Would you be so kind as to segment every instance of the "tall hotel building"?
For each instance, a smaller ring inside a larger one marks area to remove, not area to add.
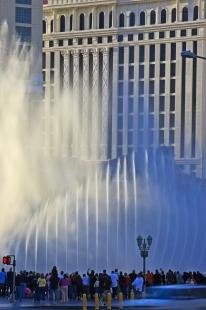
[[[200,0],[127,0],[47,0],[44,5],[43,36],[43,76],[45,93],[49,99],[45,104],[48,112],[54,101],[59,99],[59,89],[63,88],[72,90],[73,100],[68,98],[68,107],[74,111],[73,135],[71,146],[73,155],[89,159],[107,160],[116,158],[134,151],[139,152],[143,149],[147,149],[149,154],[155,152],[160,146],[166,146],[173,151],[176,162],[185,173],[194,174],[200,177],[206,177],[206,64],[204,60],[182,59],[181,50],[190,50],[199,55],[206,56],[206,0]],[[52,137],[48,146],[52,152]],[[48,132],[52,115],[46,127]],[[78,139],[80,132],[84,138]]]
[[[42,49],[42,16],[43,0],[0,0],[0,25],[6,21],[8,25],[8,34],[10,38],[11,38],[17,35],[21,42],[20,43],[24,43],[24,45],[28,47],[29,50],[32,45],[34,54],[35,64],[33,64],[31,72],[32,72],[31,78],[33,87],[38,86],[38,91],[41,86],[40,84],[42,81],[41,73],[42,69],[41,57]]]

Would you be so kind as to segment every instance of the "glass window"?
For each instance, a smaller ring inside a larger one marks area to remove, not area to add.
[[[118,42],[122,42],[123,40],[123,35],[118,35]]]
[[[146,25],[145,24],[145,12],[141,12],[140,15],[140,26]]]
[[[90,13],[89,16],[89,29],[92,29],[92,13]]]
[[[123,128],[123,115],[119,115],[118,118],[118,130],[122,130]]]
[[[128,89],[129,95],[133,95],[134,93],[134,83],[133,82],[129,82],[129,91]]]
[[[160,114],[159,117],[159,128],[164,128],[164,120],[165,122],[164,118],[164,114]]]
[[[135,67],[131,66],[129,68],[129,80],[135,79],[134,78],[134,68]]]
[[[194,9],[193,16],[193,20],[197,20],[199,18],[198,14],[199,16],[199,10],[198,6],[195,6]]]
[[[22,4],[31,5],[32,4],[32,0],[16,0],[16,4]]]
[[[175,111],[175,96],[173,95],[171,96],[170,97],[170,111]]]
[[[139,33],[138,36],[138,40],[140,40],[140,41],[144,39],[144,34],[143,33]]]
[[[43,25],[42,23],[43,28],[42,31],[44,35],[46,32],[46,22],[47,21],[43,20]]]
[[[171,79],[170,82],[170,91],[171,93],[175,93],[175,86],[176,82],[175,84],[176,80],[175,79]]]
[[[17,34],[20,38],[22,42],[31,42],[31,27],[16,26],[16,30]]]
[[[149,35],[149,39],[152,40],[154,39],[154,32],[150,32]]]
[[[176,60],[176,43],[172,43],[171,46],[171,60]]]
[[[182,21],[188,21],[188,8],[186,7],[184,7],[182,11]]]
[[[172,10],[171,19],[172,23],[176,21],[176,8],[173,8]]]
[[[165,97],[164,96],[160,96],[159,99],[159,110],[160,112],[164,112],[165,110]]]
[[[149,128],[154,128],[154,115],[149,115]]]
[[[54,68],[55,63],[54,58],[54,52],[51,52],[50,55],[50,68]]]
[[[176,36],[176,35],[175,31],[170,31],[170,37],[172,38]]]
[[[119,50],[119,64],[124,64],[124,47],[120,47]]]
[[[159,132],[159,144],[164,144],[164,132],[165,131],[161,130]]]
[[[150,24],[155,24],[156,22],[156,13],[153,9],[150,14]]]
[[[166,23],[166,18],[167,20],[166,15],[166,11],[164,8],[161,12],[161,23]]]
[[[79,22],[79,28],[80,30],[84,30],[85,28],[85,18],[83,12],[81,15],[80,13]]]
[[[166,57],[166,45],[164,44],[160,44],[160,61],[165,61]]]
[[[144,81],[139,81],[139,94],[142,95],[144,94]]]
[[[129,49],[129,63],[134,63],[134,46],[130,46]]]
[[[128,113],[131,114],[134,112],[134,104],[133,100],[134,102],[133,97],[130,97],[129,100],[128,109]]]
[[[121,13],[119,17],[119,27],[124,27],[125,22],[124,19],[124,13]]]
[[[119,68],[119,78],[118,76],[119,80],[123,80],[124,78],[124,68],[125,67],[121,66]]]
[[[133,115],[129,115],[128,118],[128,128],[129,130],[133,129],[133,118],[134,120]]]
[[[118,94],[119,96],[123,96],[123,83],[122,82],[118,84],[119,88],[118,86]]]
[[[176,63],[171,63],[170,68],[170,76],[173,77],[176,75]]]
[[[149,144],[153,144],[154,140],[154,132],[153,131],[149,131]]]
[[[112,11],[110,11],[109,16],[109,28],[111,28],[113,23],[113,16]]]
[[[161,32],[159,32],[159,38],[164,38],[165,36],[165,32],[163,31]]]
[[[104,29],[104,12],[100,12],[99,17],[99,29]]]
[[[144,65],[140,65],[139,68],[139,79],[144,79]]]
[[[129,34],[128,37],[128,41],[133,41],[133,34]]]
[[[133,12],[131,12],[129,16],[129,26],[135,26],[135,13]]]
[[[144,46],[140,46],[139,49],[139,62],[144,62],[145,54],[145,47]]]
[[[143,115],[139,115],[138,118],[138,127],[139,129],[143,129],[144,125],[144,116]]]
[[[139,97],[138,110],[139,113],[143,113],[144,111],[144,97]]]
[[[160,77],[165,77],[165,64],[161,63],[160,66]]]
[[[161,89],[159,89],[160,93],[165,93],[165,80],[160,80],[160,84],[159,88]]]
[[[118,132],[117,143],[118,145],[122,145],[123,141],[123,132],[121,131]]]
[[[154,78],[155,74],[155,65],[154,64],[150,64],[149,69],[149,76],[150,78]]]
[[[154,97],[152,96],[150,97],[149,98],[149,112],[152,113],[154,112]]]
[[[118,98],[118,113],[121,114],[123,113],[123,98]]]
[[[150,62],[154,62],[155,60],[155,45],[150,45]]]
[[[171,114],[170,115],[170,127],[175,127],[175,114],[173,113]]]
[[[169,142],[170,144],[174,144],[175,140],[175,137],[174,130],[170,130],[169,135]]]
[[[133,131],[129,131],[128,134],[128,145],[133,145]]]
[[[154,80],[150,80],[149,83],[149,92],[150,94],[154,94]]]
[[[17,7],[16,8],[16,23],[26,23],[31,24],[32,20],[31,8]]]

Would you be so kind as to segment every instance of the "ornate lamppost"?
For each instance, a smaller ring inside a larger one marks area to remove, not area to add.
[[[140,251],[140,254],[143,259],[143,274],[145,279],[146,271],[146,259],[148,256],[149,251],[152,243],[152,238],[149,234],[147,238],[144,238],[140,235],[139,235],[136,240],[137,240],[137,244]]]

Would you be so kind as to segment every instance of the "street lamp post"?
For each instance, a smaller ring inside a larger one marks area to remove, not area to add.
[[[146,271],[146,259],[148,256],[149,251],[152,243],[152,238],[149,234],[148,237],[146,239],[141,236],[138,236],[137,239],[137,244],[140,251],[140,254],[143,259],[143,273],[145,279]]]
[[[184,58],[196,59],[199,58],[205,60],[206,60],[206,57],[198,55],[189,50],[185,50],[181,52],[181,56]]]

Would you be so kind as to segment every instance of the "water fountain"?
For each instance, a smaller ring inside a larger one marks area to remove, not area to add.
[[[1,126],[0,139],[1,189],[0,195],[1,211],[0,228],[1,238],[0,249],[2,254],[15,252],[19,268],[47,271],[54,264],[67,271],[79,270],[84,271],[88,268],[94,268],[98,270],[105,268],[111,269],[116,267],[126,270],[141,268],[141,263],[136,246],[136,238],[138,234],[153,235],[153,242],[150,257],[148,262],[152,268],[204,269],[206,251],[203,245],[204,231],[204,207],[206,195],[206,182],[181,174],[163,149],[154,153],[151,158],[146,150],[141,154],[132,153],[103,164],[92,162],[81,162],[77,160],[49,157],[42,155],[42,133],[37,124],[43,113],[41,106],[37,108],[29,125],[25,116],[25,107],[28,103],[26,80],[28,76],[27,67],[28,59],[22,59],[14,48],[10,55],[9,62],[1,62],[0,81],[0,122]],[[1,44],[1,50],[5,47]]]

